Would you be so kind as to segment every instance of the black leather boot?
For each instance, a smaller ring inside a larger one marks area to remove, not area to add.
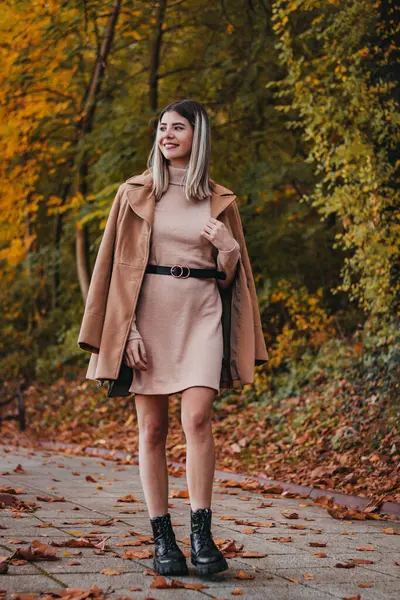
[[[166,575],[171,574],[188,574],[188,569],[185,556],[182,551],[176,543],[175,534],[172,527],[170,514],[169,512],[164,515],[154,517],[150,519],[153,533],[155,548],[155,554],[153,558],[153,565],[155,570],[160,574]]]
[[[191,561],[200,575],[205,575],[222,571],[228,569],[228,564],[222,553],[217,547],[212,538],[211,529],[211,524],[212,512],[211,508],[201,508],[190,512],[191,520],[191,532],[190,536],[191,542]]]

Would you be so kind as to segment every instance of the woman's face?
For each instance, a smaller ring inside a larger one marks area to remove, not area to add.
[[[193,128],[188,120],[175,111],[167,111],[163,116],[159,124],[157,135],[158,145],[165,158],[169,160],[171,166],[184,167],[188,164],[192,146],[193,132]]]

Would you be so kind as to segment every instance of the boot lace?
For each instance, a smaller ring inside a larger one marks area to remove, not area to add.
[[[167,521],[161,521],[160,523],[160,527],[161,531],[159,537],[164,537],[165,545],[166,549],[168,550],[174,547],[176,543],[175,538],[174,532],[171,529],[170,523]]]
[[[202,547],[203,547],[206,543],[208,547],[214,547],[215,544],[212,538],[212,535],[207,523],[202,523],[201,526],[197,527],[195,532],[198,539]]]
[[[211,538],[211,534],[206,531],[202,530],[198,532],[197,531],[198,538],[202,546],[203,546],[206,544],[210,545],[208,546],[213,546],[213,543]]]

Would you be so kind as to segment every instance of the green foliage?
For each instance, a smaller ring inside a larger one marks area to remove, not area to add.
[[[88,355],[82,353],[82,350],[78,347],[76,342],[79,332],[79,325],[74,325],[55,340],[53,344],[45,347],[35,362],[35,380],[39,383],[47,384],[53,382],[66,372],[65,365],[84,366],[88,361]],[[53,321],[50,325],[54,327]]]
[[[54,273],[54,256],[51,248],[42,247],[40,251],[13,269],[8,269],[3,272],[3,284],[0,295],[0,371],[4,379],[23,379],[28,382],[38,378],[48,382],[57,375],[59,365],[72,359],[82,365],[83,354],[76,344],[78,321],[77,316],[82,312],[80,294],[75,281],[74,271],[71,270],[70,281],[67,276],[57,307],[52,306],[50,300],[52,296],[52,285]],[[60,256],[66,270],[70,259],[68,244]]]
[[[279,57],[287,72],[286,77],[266,85],[277,89],[276,96],[286,102],[275,108],[289,115],[288,127],[301,129],[308,151],[307,161],[313,164],[319,179],[311,194],[304,194],[302,200],[317,208],[323,220],[332,215],[341,220],[343,231],[336,234],[336,243],[346,254],[342,270],[342,283],[336,288],[346,292],[351,300],[357,300],[366,314],[380,315],[387,320],[400,315],[400,279],[397,274],[400,251],[400,221],[398,187],[395,182],[400,163],[398,153],[400,139],[398,98],[395,79],[391,75],[396,62],[397,50],[392,23],[399,11],[394,4],[371,0],[331,1],[329,8],[311,0],[301,0],[290,3],[278,0],[273,5],[273,22],[278,38]]]

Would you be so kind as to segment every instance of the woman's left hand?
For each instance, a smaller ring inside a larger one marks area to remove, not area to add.
[[[230,251],[235,245],[235,239],[232,237],[224,223],[212,217],[211,217],[205,225],[203,230],[199,233],[207,239],[219,250],[226,251]]]

